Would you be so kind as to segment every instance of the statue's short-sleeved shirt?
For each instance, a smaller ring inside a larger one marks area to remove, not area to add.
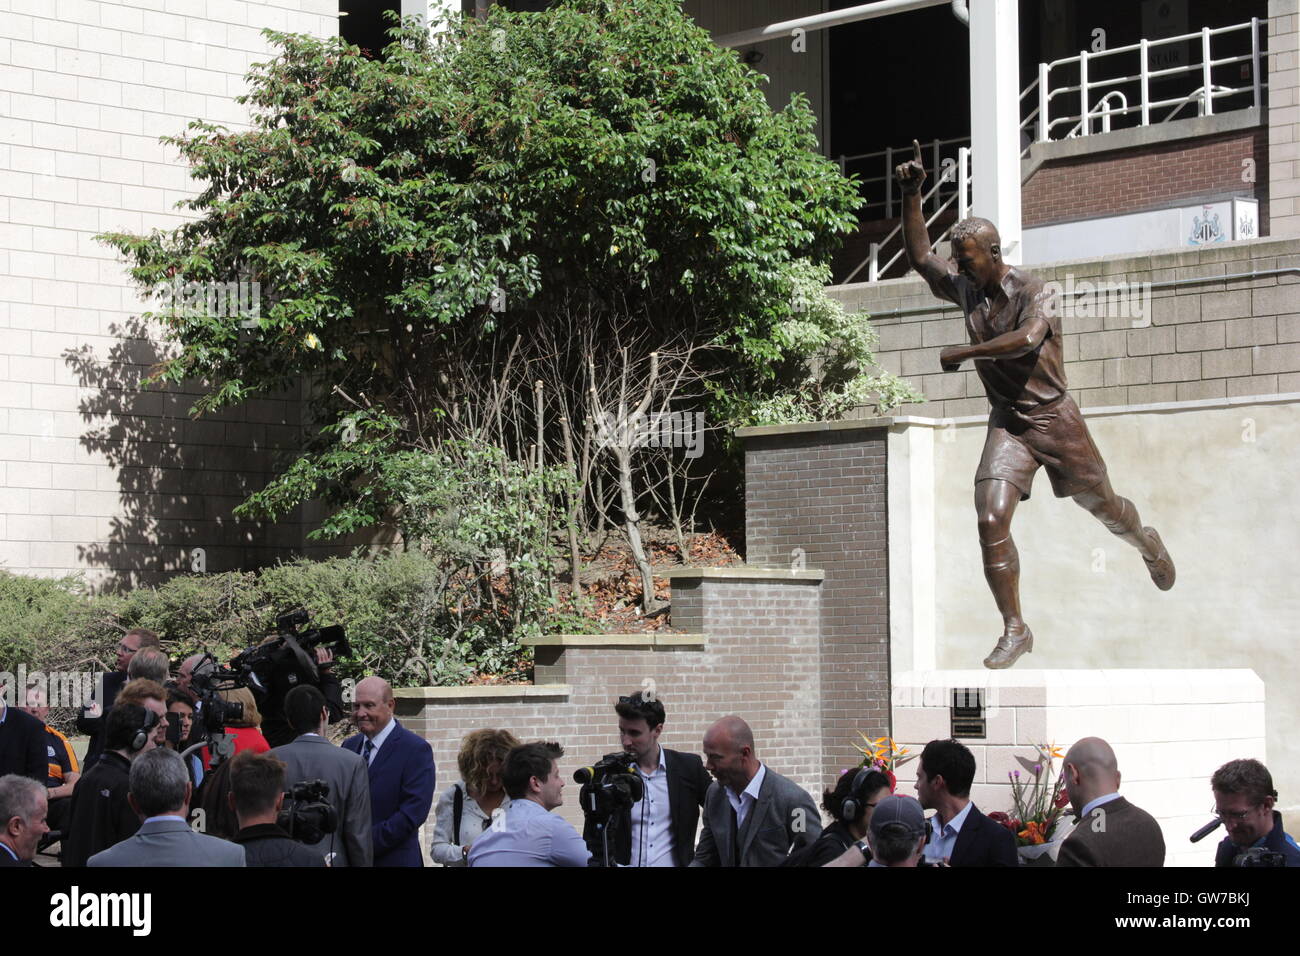
[[[1006,301],[990,301],[982,289],[961,273],[951,272],[930,284],[934,294],[955,303],[965,313],[967,331],[972,344],[980,344],[1026,325],[1039,316],[1046,321],[1050,331],[1036,350],[1018,358],[1004,359],[977,359],[974,364],[993,407],[1011,407],[1028,414],[1059,399],[1067,391],[1059,310],[1052,294],[1037,277],[1011,267],[1000,284]]]
[[[1035,471],[1044,466],[1058,498],[1073,495],[1095,487],[1106,479],[1106,468],[1079,410],[1067,392],[1060,311],[1051,291],[1035,276],[1011,267],[1001,282],[1002,295],[991,300],[969,278],[953,270],[929,282],[932,292],[962,308],[971,344],[978,345],[1025,326],[1041,316],[1049,330],[1037,348],[1018,358],[975,359],[975,366],[991,404],[989,429],[975,481],[1006,480],[1020,489],[1022,500],[1029,498]]]

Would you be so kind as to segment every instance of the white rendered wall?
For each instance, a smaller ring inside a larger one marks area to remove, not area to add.
[[[1022,611],[1035,636],[1035,649],[1014,668],[1249,668],[1267,687],[1267,743],[1282,807],[1300,807],[1300,745],[1292,731],[1300,722],[1300,657],[1295,652],[1300,606],[1300,512],[1295,508],[1296,476],[1300,463],[1300,396],[1189,402],[1127,410],[1090,409],[1084,414],[1107,465],[1113,488],[1136,504],[1145,524],[1158,528],[1177,566],[1177,583],[1169,593],[1155,589],[1138,554],[1069,499],[1055,499],[1045,473],[1036,476],[1031,499],[1019,504],[1012,529],[1020,554]],[[1001,633],[1001,621],[983,576],[973,503],[973,479],[986,434],[985,417],[950,420],[948,424],[902,422],[893,428],[931,437],[933,465],[927,472],[925,455],[894,456],[896,437],[891,436],[891,619],[912,622],[911,633],[894,633],[895,677],[910,658],[897,644],[910,639],[920,660],[933,645],[937,668],[977,669]],[[916,502],[931,494],[933,515],[908,528],[906,512],[895,514],[893,486],[907,480],[912,513],[927,514]],[[934,593],[933,615],[906,605],[929,589]],[[904,549],[911,557],[901,567],[895,553]],[[932,574],[932,586],[916,582]]]
[[[123,331],[130,317],[144,311],[113,250],[91,239],[100,231],[169,229],[184,221],[173,204],[197,192],[175,150],[159,144],[159,136],[180,133],[196,117],[240,129],[247,116],[233,98],[244,90],[243,75],[253,62],[269,59],[263,28],[328,36],[337,34],[337,0],[0,0],[0,329],[0,486],[0,566],[15,571],[54,575],[89,564],[86,547],[114,552],[107,562],[127,560],[130,548],[145,550],[160,521],[192,522],[196,529],[212,528],[239,496],[214,473],[204,491],[220,504],[136,496],[117,467],[111,430],[106,443],[86,441],[87,431],[116,426],[96,409],[125,406],[128,429],[154,430],[160,436],[156,452],[133,464],[156,473],[146,478],[149,494],[177,486],[159,473],[203,463],[202,454],[182,460],[180,448],[224,449],[233,469],[257,470],[260,462],[239,459],[241,447],[256,457],[273,437],[267,430],[292,428],[296,412],[284,401],[256,404],[220,419],[190,422],[185,414],[189,402],[158,394],[108,394],[98,381],[137,382],[154,356],[146,335]],[[140,567],[179,567],[180,550],[173,554],[130,554]],[[114,350],[122,361],[103,367],[100,380],[74,369],[72,356],[103,364]],[[239,559],[234,550],[210,555],[209,570]],[[143,540],[131,544],[123,527],[135,523]]]

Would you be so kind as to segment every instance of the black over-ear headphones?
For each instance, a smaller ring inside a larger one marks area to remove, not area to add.
[[[141,751],[146,745],[151,735],[152,730],[157,726],[159,719],[155,712],[144,707],[145,717],[142,727],[137,730],[130,744],[130,749],[134,752]]]
[[[840,821],[847,824],[856,820],[864,808],[866,796],[862,789],[868,777],[872,773],[874,768],[862,767],[856,773],[850,788],[849,793],[841,803],[839,815]]]

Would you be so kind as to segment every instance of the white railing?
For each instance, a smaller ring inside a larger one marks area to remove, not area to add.
[[[849,164],[877,168],[879,175],[859,177],[859,185],[869,190],[883,189],[883,199],[871,199],[863,204],[862,211],[877,208],[881,210],[878,218],[889,219],[895,216],[895,206],[901,207],[900,197],[896,190],[893,172],[896,164],[913,158],[913,148],[909,145],[905,147],[892,147],[870,153],[840,156],[837,161],[843,174],[847,174]],[[933,182],[937,182],[943,177],[945,161],[956,162],[956,157],[952,148],[970,144],[970,137],[937,140],[922,145],[922,156],[927,168],[927,176]],[[937,209],[941,196],[936,192],[932,201],[933,207]],[[945,192],[956,187],[946,185]],[[951,176],[945,183],[952,183]]]
[[[1139,125],[1149,125],[1156,121],[1152,115],[1162,110],[1169,110],[1157,121],[1168,122],[1191,100],[1198,100],[1200,115],[1213,115],[1215,100],[1250,93],[1254,108],[1261,107],[1263,87],[1260,21],[1257,17],[1243,23],[1155,40],[1142,39],[1137,43],[1098,52],[1082,51],[1076,56],[1039,64],[1039,77],[1031,87],[1037,89],[1039,104],[1022,126],[1036,129],[1035,141],[1042,142],[1093,134],[1096,116],[1101,118],[1102,132],[1110,132],[1112,116],[1139,115]],[[1200,40],[1200,63],[1161,69],[1151,69],[1152,52],[1164,47]],[[1199,73],[1200,86],[1192,93],[1164,99],[1151,100],[1150,81],[1177,75]],[[1095,65],[1105,58],[1137,55],[1137,73],[1095,80],[1091,78]],[[1213,68],[1250,62],[1250,84],[1234,87],[1213,83]],[[1249,31],[1250,53],[1214,58],[1214,39]],[[1051,118],[1051,109],[1054,99],[1077,94],[1079,112]],[[1077,66],[1079,83],[1052,88],[1051,71]],[[1137,103],[1130,107],[1128,96],[1117,87],[1136,84]],[[1118,95],[1123,105],[1112,109],[1109,104]],[[1058,126],[1068,129],[1062,136],[1056,133]]]
[[[952,177],[956,179],[956,188],[950,196],[936,207],[925,223],[927,230],[950,205],[957,203],[956,223],[968,217],[970,205],[970,148],[959,147],[956,165],[941,172],[930,191],[922,195],[921,204],[923,210],[927,202],[938,201],[940,191]],[[881,251],[901,234],[902,222],[900,217],[900,222],[881,241],[870,243],[868,256],[839,284],[849,284],[865,266],[868,271],[866,282],[876,282],[905,253],[905,246],[901,241],[899,247],[888,259],[881,263]],[[931,251],[949,236],[950,225],[930,245]]]
[[[1143,39],[1136,43],[1097,52],[1081,51],[1079,55],[1039,64],[1038,77],[1020,93],[1023,158],[1028,156],[1033,142],[1044,142],[1112,132],[1113,120],[1136,114],[1138,126],[1173,121],[1192,102],[1197,103],[1199,115],[1214,115],[1216,100],[1249,94],[1254,108],[1259,109],[1266,84],[1263,80],[1262,23],[1256,16],[1248,22],[1155,40]],[[934,141],[921,147],[935,186],[923,196],[922,209],[931,209],[927,227],[956,200],[959,209],[958,222],[969,214],[969,137]],[[859,179],[860,185],[878,191],[883,183],[884,198],[867,201],[862,209],[880,209],[879,218],[891,219],[902,202],[894,187],[893,170],[896,163],[913,157],[911,146],[838,158],[842,173],[848,164],[874,164],[883,160],[882,174]],[[901,247],[882,264],[879,255],[901,231],[901,222],[881,242],[872,244],[869,256],[841,282],[847,283],[865,268],[870,282],[885,274],[904,252]],[[1200,40],[1200,63],[1151,70],[1152,53],[1160,48]],[[1150,96],[1151,81],[1183,74],[1195,75],[1201,85],[1187,94],[1154,100]],[[1135,54],[1137,72],[1130,75],[1092,79],[1098,60]],[[1213,83],[1214,68],[1250,62],[1250,84],[1234,87]],[[1241,34],[1249,30],[1250,53],[1213,58],[1215,38]],[[1079,113],[1051,118],[1052,101],[1077,93]],[[1079,83],[1051,88],[1052,70],[1062,71],[1077,64]],[[958,145],[957,169],[945,168],[953,146]],[[931,247],[947,238],[946,229]],[[1026,106],[1037,103],[1027,114]]]

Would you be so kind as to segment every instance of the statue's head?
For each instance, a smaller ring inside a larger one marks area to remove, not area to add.
[[[1001,254],[1000,237],[993,223],[984,218],[972,217],[961,221],[954,226],[950,234],[953,259],[959,271],[983,289],[1001,279],[1004,266]]]

